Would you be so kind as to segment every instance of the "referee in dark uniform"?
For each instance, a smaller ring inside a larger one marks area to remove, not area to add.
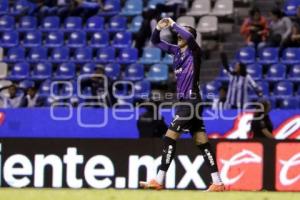
[[[271,106],[269,102],[267,101],[261,101],[261,103],[263,106],[263,111],[261,110],[257,110],[254,114],[254,118],[251,123],[251,131],[253,134],[253,138],[268,138],[273,139],[274,137],[272,134],[273,129],[273,125],[269,117],[268,113],[270,112],[271,108]]]

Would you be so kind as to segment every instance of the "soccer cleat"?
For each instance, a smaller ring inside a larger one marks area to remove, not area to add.
[[[219,185],[213,184],[209,185],[211,186],[205,191],[212,192],[221,192],[225,191],[225,187],[224,184]]]
[[[163,185],[159,184],[156,180],[153,179],[148,182],[141,181],[139,182],[140,186],[141,187],[145,189],[150,189],[159,190],[163,189]]]

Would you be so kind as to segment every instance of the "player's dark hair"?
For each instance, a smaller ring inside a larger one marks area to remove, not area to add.
[[[196,40],[197,34],[197,33],[196,29],[192,28],[194,27],[188,26],[184,26],[193,36]]]

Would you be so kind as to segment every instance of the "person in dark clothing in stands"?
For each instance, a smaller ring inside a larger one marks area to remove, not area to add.
[[[299,25],[300,27],[300,6],[298,6],[297,11],[295,18],[293,18],[293,22]]]
[[[267,101],[261,101],[262,107],[263,105],[263,110],[259,109],[254,113],[254,118],[251,123],[251,131],[253,134],[253,138],[268,138],[273,139],[274,137],[272,134],[273,129],[273,125],[269,117],[269,113],[271,109],[271,106],[269,102]]]
[[[112,106],[115,102],[115,99],[113,98],[112,91],[112,84],[111,80],[107,77],[105,75],[104,69],[102,65],[98,65],[95,71],[91,77],[85,80],[82,80],[81,84],[81,88],[85,91],[89,91],[90,95],[97,98],[92,99],[91,102],[95,103],[95,102],[103,104],[108,106]],[[107,81],[107,83],[106,84],[104,78],[102,77],[106,77]]]
[[[137,123],[138,131],[139,129],[140,138],[149,138],[156,137],[160,138],[164,135],[168,128],[165,122],[164,123],[164,118],[162,117],[158,111],[157,106],[148,104],[150,105],[146,105],[143,107],[147,110],[145,112],[140,115],[138,120]]]

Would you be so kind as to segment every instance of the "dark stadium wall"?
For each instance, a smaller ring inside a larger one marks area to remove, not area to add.
[[[161,143],[159,139],[124,140],[98,139],[20,139],[13,138],[9,139],[0,139],[1,151],[0,157],[1,187],[17,187],[84,188],[121,188],[138,189],[138,181],[153,178],[158,168],[160,161]],[[213,147],[215,148],[221,176],[228,190],[244,190],[248,191],[261,190],[300,191],[300,161],[300,141],[250,140],[212,140]],[[198,154],[198,150],[190,140],[180,140],[178,144],[177,157],[171,165],[167,175],[166,184],[166,189],[198,189],[203,190],[207,188],[211,182],[208,170],[204,164],[203,157]]]

